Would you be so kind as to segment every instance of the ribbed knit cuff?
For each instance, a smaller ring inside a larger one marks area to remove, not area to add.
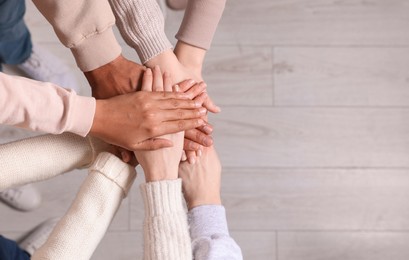
[[[101,33],[97,33],[89,37],[85,38],[79,43],[74,46],[69,46],[71,50],[79,68],[84,72],[92,71],[102,66],[107,64],[117,58],[121,54],[122,50],[114,35],[113,31],[111,26]]]
[[[71,112],[68,119],[69,123],[65,131],[77,134],[84,137],[88,134],[92,126],[96,108],[96,102],[95,98],[79,96],[74,93],[72,97],[73,102],[71,107],[67,110]]]
[[[180,178],[176,180],[169,180],[146,183],[142,183],[140,187],[145,207],[145,215],[150,218],[153,217],[175,213],[184,212],[182,197],[182,182]]]
[[[128,193],[130,188],[134,181],[136,177],[136,173],[135,168],[129,165],[118,158],[112,154],[105,152],[103,152],[98,155],[98,157],[90,168],[90,171],[97,171],[118,185],[123,191],[126,197]]]
[[[225,208],[220,205],[205,205],[203,206],[199,206],[192,209],[188,212],[188,221],[190,228],[190,235],[192,240],[197,239],[195,238],[206,236],[210,236],[214,234],[222,234],[229,235],[227,222],[226,217]]]
[[[209,49],[212,41],[219,22],[223,13],[226,1],[227,0],[195,0],[193,1],[188,1],[188,3],[182,23],[176,37],[179,40],[187,43],[194,46],[207,50]]]
[[[154,57],[167,50],[173,48],[164,31],[164,20],[163,15],[156,1],[137,0],[129,1],[131,0],[116,1],[110,0],[110,3],[116,18],[118,27],[122,36],[128,45],[135,49],[142,63],[145,63]]]

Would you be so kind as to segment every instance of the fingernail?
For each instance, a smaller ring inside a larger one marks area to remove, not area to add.
[[[188,84],[192,86],[193,85],[196,83],[195,80],[191,79],[188,81]]]
[[[128,155],[124,150],[123,152],[122,150],[121,155],[123,161],[128,161],[129,160]]]
[[[204,121],[202,119],[198,119],[197,123],[199,124],[197,125],[201,125],[200,126],[204,124]]]
[[[203,130],[208,134],[212,133],[213,131],[212,127],[211,127],[208,125],[207,125],[203,127]]]
[[[182,161],[186,161],[187,159],[186,153],[183,151],[182,154],[182,158],[181,159]]]
[[[200,110],[199,111],[201,115],[205,115],[207,111],[207,109],[203,107],[202,107],[198,109]]]
[[[197,152],[197,156],[200,157],[202,156],[202,150],[199,149]]]
[[[198,101],[194,101],[196,102],[194,103],[196,108],[198,108],[202,106],[202,103]]]
[[[151,75],[152,73],[151,69],[149,68],[147,68],[145,73],[148,75]]]
[[[154,70],[159,70],[160,69],[158,65],[155,65],[154,68]]]
[[[211,146],[213,144],[213,140],[209,135],[204,141],[205,145],[207,146]]]
[[[188,162],[193,165],[193,163],[194,165],[196,161],[195,157],[192,156],[188,158]]]
[[[180,92],[180,88],[179,85],[175,85],[174,88],[175,93],[176,92]]]

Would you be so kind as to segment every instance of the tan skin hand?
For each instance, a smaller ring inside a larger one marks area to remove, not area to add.
[[[201,119],[206,113],[206,109],[202,108],[199,103],[189,99],[183,99],[183,94],[179,93],[152,93],[145,91],[138,91],[138,92],[121,95],[105,100],[97,100],[96,112],[93,125],[91,129],[91,134],[98,137],[107,142],[131,150],[150,150],[173,146],[171,141],[160,138],[153,138],[169,133],[173,133],[198,127],[206,123]]]
[[[221,205],[221,198],[220,194],[221,184],[221,164],[213,145],[210,147],[203,147],[202,154],[198,159],[195,164],[190,164],[187,162],[181,162],[179,168],[179,176],[182,180],[182,186],[185,199],[189,210],[195,207],[205,205]]]
[[[172,141],[173,145],[172,147],[165,148],[153,151],[134,151],[138,161],[144,170],[146,182],[177,179],[178,175],[178,169],[183,145],[184,131],[179,131],[179,132],[162,136],[160,138]],[[143,81],[142,91],[150,92],[161,91],[172,91],[172,81],[169,74],[165,73],[163,77],[159,68],[155,67],[152,75],[149,68],[144,76]]]
[[[128,60],[121,55],[115,59],[115,60],[92,71],[84,72],[84,74],[88,81],[92,89],[92,96],[93,96],[99,99],[103,99],[108,98],[122,94],[129,93],[137,91],[141,83],[142,76],[145,70],[145,67],[141,65]]]

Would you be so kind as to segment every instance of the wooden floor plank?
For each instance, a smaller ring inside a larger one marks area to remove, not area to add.
[[[409,230],[409,170],[378,170],[358,169],[352,170],[308,169],[237,169],[225,169],[223,175],[222,196],[223,202],[227,210],[229,225],[232,230],[256,230],[263,231],[286,230],[336,230],[340,231],[349,230],[376,230],[383,231],[392,230],[396,231]]]
[[[227,107],[218,115],[210,117],[210,122],[215,125],[214,137],[221,158],[224,165],[230,167],[409,167],[409,113],[409,109],[347,108],[259,108]]]
[[[383,260],[387,259],[400,260],[405,260],[409,258],[409,250],[407,243],[409,237],[409,233],[377,232],[375,233],[367,232],[303,232],[301,233],[279,233],[278,239],[279,249],[279,259],[282,260],[370,260]]]
[[[388,106],[398,106],[407,107],[409,103],[409,71],[405,68],[409,67],[409,48],[274,48],[274,54],[275,104],[279,106],[375,106],[379,107]]]

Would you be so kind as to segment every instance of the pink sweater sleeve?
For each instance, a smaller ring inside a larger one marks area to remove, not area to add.
[[[56,134],[64,132],[71,132],[82,136],[86,136],[90,130],[92,125],[96,107],[96,103],[95,98],[78,96],[74,91],[65,89],[57,86],[51,83],[40,82],[25,78],[0,73],[0,124],[11,125],[37,131],[41,131]]]
[[[183,20],[179,30],[175,37],[179,40],[189,44],[206,50],[209,49],[219,22],[223,13],[226,2],[226,0],[188,0],[188,2]]]

